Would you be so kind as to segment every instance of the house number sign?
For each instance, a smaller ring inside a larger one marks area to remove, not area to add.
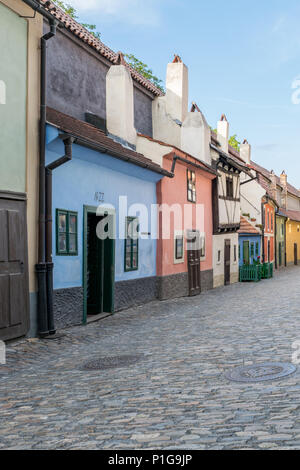
[[[99,203],[103,203],[104,201],[104,193],[102,192],[95,192],[94,200]]]

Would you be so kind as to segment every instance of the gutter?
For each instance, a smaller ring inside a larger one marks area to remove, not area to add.
[[[72,138],[74,144],[78,144],[90,149],[103,153],[107,153],[112,156],[120,160],[128,162],[140,167],[150,170],[154,172],[170,178],[174,177],[173,173],[166,170],[153,163],[148,163],[136,160],[132,157],[128,156],[124,156],[122,153],[115,150],[110,150],[100,144],[98,144],[82,137],[79,137],[70,133],[65,133],[60,135],[61,139],[65,140],[66,137]],[[51,125],[51,122],[48,123]]]
[[[53,222],[52,215],[52,171],[64,164],[72,160],[72,149],[73,139],[67,136],[64,140],[65,151],[65,155],[46,166],[46,238],[46,253],[47,275],[46,283],[47,287],[47,313],[48,329],[53,335],[55,332],[54,316],[53,307],[53,267],[54,269],[53,258],[52,223]]]
[[[173,158],[173,161],[171,171],[172,177],[176,176],[175,175],[175,169],[177,160],[190,165],[205,172],[207,172],[214,175],[215,176],[217,176],[217,171],[216,171],[205,166],[204,168],[202,165],[201,165],[179,156],[175,154]]]
[[[45,9],[45,7],[40,4],[39,1],[35,0],[23,0],[23,2],[33,9],[35,13],[39,13],[40,14],[46,19],[50,22],[54,20],[54,18],[52,14]],[[56,11],[56,8],[53,8],[53,11]],[[58,20],[57,23],[59,23]]]

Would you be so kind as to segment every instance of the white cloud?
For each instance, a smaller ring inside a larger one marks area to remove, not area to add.
[[[130,24],[139,25],[158,26],[160,23],[159,0],[146,0],[148,1],[140,0],[71,0],[70,2],[80,13],[93,13],[98,15],[102,15],[101,20],[111,21],[129,22]]]

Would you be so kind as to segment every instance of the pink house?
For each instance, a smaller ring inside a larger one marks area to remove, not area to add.
[[[212,244],[213,230],[212,207],[212,181],[216,176],[215,171],[209,166],[177,148],[173,148],[171,152],[165,155],[163,159],[163,168],[174,173],[174,179],[165,178],[157,184],[157,201],[160,206],[159,215],[159,235],[157,247],[157,272],[159,288],[159,299],[164,299],[199,294],[204,291],[213,288],[213,277]]]

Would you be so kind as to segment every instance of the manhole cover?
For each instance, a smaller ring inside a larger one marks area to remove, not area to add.
[[[293,364],[287,363],[277,363],[273,363],[253,364],[254,365],[244,366],[238,367],[226,373],[226,377],[231,381],[247,383],[255,382],[270,381],[282,378],[290,375],[296,372],[297,368]]]
[[[123,355],[125,356],[104,357],[92,360],[86,363],[82,369],[91,371],[96,370],[103,370],[117,368],[126,367],[134,364],[141,360],[143,356],[139,355]]]

